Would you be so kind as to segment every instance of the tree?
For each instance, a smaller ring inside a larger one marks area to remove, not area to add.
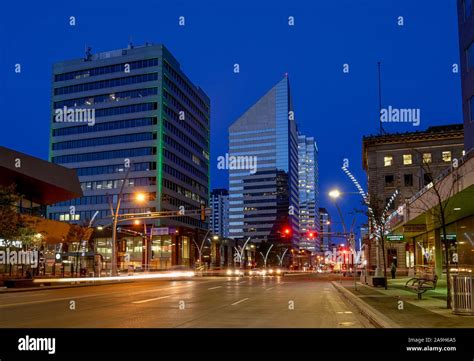
[[[451,293],[451,281],[449,264],[450,260],[449,254],[450,242],[447,235],[447,220],[451,214],[453,208],[452,205],[454,192],[459,176],[457,171],[458,165],[458,160],[454,159],[451,166],[445,170],[434,179],[435,170],[432,165],[430,159],[426,158],[417,150],[413,150],[419,158],[419,162],[423,174],[422,177],[423,182],[426,183],[423,193],[417,197],[410,207],[415,210],[420,210],[424,213],[429,213],[437,226],[441,227],[442,237],[441,242],[445,251],[444,256],[444,261],[446,265],[447,291],[447,308],[450,309],[452,304]],[[429,195],[424,197],[425,192]]]
[[[4,240],[6,247],[10,247],[13,241],[20,241],[24,250],[32,249],[38,248],[41,242],[41,238],[36,236],[33,225],[34,221],[26,219],[27,218],[19,213],[18,206],[22,197],[17,193],[15,183],[8,186],[0,186],[0,235]],[[10,275],[12,272],[12,266],[10,263]]]
[[[38,237],[35,237],[34,225],[35,221],[32,219],[28,219],[18,211],[18,205],[22,197],[16,191],[16,186],[13,184],[9,186],[0,186],[0,236],[9,241],[16,240],[21,241],[27,247],[34,247],[38,245]]]
[[[390,219],[391,211],[391,207],[398,194],[398,190],[397,189],[387,203],[385,199],[381,199],[377,192],[371,192],[368,196],[356,179],[349,170],[345,163],[342,168],[342,169],[351,180],[357,189],[363,200],[364,205],[367,206],[367,212],[369,228],[370,232],[377,242],[377,247],[381,247],[382,252],[384,279],[385,289],[388,289],[387,280],[387,273],[385,251],[385,242],[386,236],[389,232],[388,222]],[[379,257],[377,254],[377,264],[379,261]]]
[[[20,200],[20,196],[15,192],[16,187],[13,184],[9,186],[0,186],[0,236],[7,240],[11,240],[15,239],[19,234],[19,230],[22,222],[21,221],[20,215],[18,212],[17,205]]]
[[[369,229],[377,242],[377,246],[380,247],[382,253],[384,281],[385,289],[388,289],[387,276],[386,254],[385,245],[386,236],[390,231],[388,224],[389,218],[392,213],[391,206],[398,194],[396,190],[387,204],[386,199],[381,199],[376,193],[372,193],[364,199],[368,208]]]
[[[70,243],[77,242],[78,246],[76,250],[76,254],[75,271],[76,277],[78,276],[78,272],[80,268],[79,265],[79,258],[81,246],[84,241],[88,242],[90,238],[92,229],[86,225],[89,224],[89,221],[84,221],[81,225],[77,225],[71,224],[67,235],[65,239],[66,243]]]

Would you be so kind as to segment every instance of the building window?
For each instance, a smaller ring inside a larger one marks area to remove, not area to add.
[[[406,165],[411,165],[412,163],[412,155],[410,154],[404,154],[403,157],[403,164]]]
[[[451,162],[451,151],[443,151],[442,154],[442,160],[445,162]]]
[[[431,183],[433,179],[432,180],[432,175],[429,173],[425,173],[424,176],[424,186],[425,186]]]
[[[192,157],[193,162],[198,165],[199,165],[201,164],[200,159],[193,154]]]
[[[385,185],[386,187],[390,187],[394,186],[394,176],[392,175],[386,175],[385,178]]]
[[[393,157],[391,156],[385,156],[384,159],[384,165],[385,167],[392,166],[393,164]]]
[[[432,157],[431,153],[423,153],[423,163],[427,164],[432,162]]]
[[[413,175],[411,174],[405,174],[404,177],[404,185],[407,187],[412,187],[413,185]]]

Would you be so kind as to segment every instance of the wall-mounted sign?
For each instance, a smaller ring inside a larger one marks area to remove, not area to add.
[[[404,239],[404,235],[387,235],[386,238],[389,241],[403,241]]]
[[[447,234],[447,240],[452,241],[456,241],[457,237],[456,239],[456,234]],[[444,236],[445,235],[441,234],[441,239],[444,240]]]
[[[159,227],[157,228],[153,228],[152,231],[152,235],[157,236],[164,235],[168,235],[170,230],[169,227]]]

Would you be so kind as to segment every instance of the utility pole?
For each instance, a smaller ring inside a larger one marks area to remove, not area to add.
[[[384,131],[382,125],[381,115],[382,105],[382,101],[381,82],[381,64],[379,60],[378,65],[378,87],[379,107],[379,128],[380,135],[383,135]]]

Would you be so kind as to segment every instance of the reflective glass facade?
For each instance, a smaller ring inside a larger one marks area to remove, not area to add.
[[[50,160],[77,170],[84,193],[84,197],[48,207],[49,218],[82,223],[89,221],[97,210],[96,224],[110,224],[109,199],[115,204],[127,170],[126,164],[130,161],[131,170],[125,183],[121,212],[137,212],[177,210],[182,204],[186,210],[200,209],[202,203],[207,206],[209,195],[209,160],[210,100],[202,90],[193,84],[181,70],[178,62],[163,45],[146,45],[91,55],[85,58],[56,63],[53,68],[52,123],[50,149]],[[197,229],[207,230],[208,225],[197,216],[149,221],[155,226],[183,228],[183,236],[186,228],[193,232]],[[56,109],[94,109],[94,125],[69,121],[55,122]],[[189,247],[184,247],[170,264],[178,264],[180,259],[189,259]],[[132,195],[137,192],[147,193],[147,201],[139,205]],[[76,209],[73,217],[69,211],[72,205]],[[182,245],[181,236],[172,241]]]
[[[318,237],[311,239],[307,236],[309,231],[315,231],[320,232],[319,207],[319,188],[318,155],[318,150],[314,137],[307,137],[303,135],[298,135],[298,157],[299,175],[298,179],[299,195],[299,224],[301,235],[301,240],[300,247],[315,252],[321,250],[320,240]]]
[[[286,76],[229,127],[229,159],[235,161],[234,166],[229,162],[229,236],[233,238],[246,238],[250,236],[253,240],[280,242],[297,243],[299,236],[298,210],[299,206],[298,195],[298,159],[296,123],[292,114],[292,105],[290,93],[289,80]],[[284,235],[283,230],[287,228],[291,229],[290,235]]]

